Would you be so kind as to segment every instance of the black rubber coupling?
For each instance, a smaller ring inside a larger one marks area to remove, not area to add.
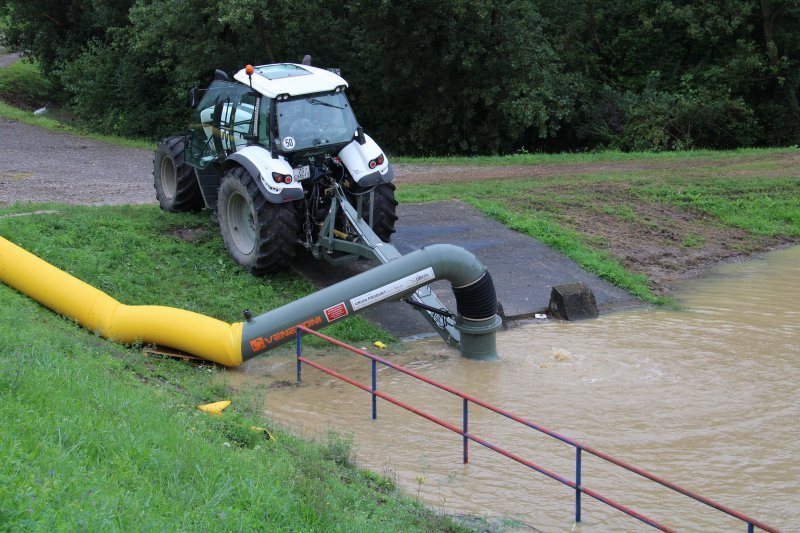
[[[458,314],[464,318],[470,320],[482,320],[491,318],[497,313],[498,305],[495,288],[491,277],[488,270],[484,272],[483,276],[473,283],[463,287],[453,287],[453,291],[456,299]]]

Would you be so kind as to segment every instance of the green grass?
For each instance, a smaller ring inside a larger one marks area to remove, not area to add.
[[[664,202],[679,206],[690,206],[713,215],[728,224],[758,235],[796,237],[800,236],[800,180],[793,176],[782,178],[769,178],[749,177],[737,179],[733,178],[710,178],[702,181],[673,179],[667,184],[655,182],[643,188],[639,194],[643,200]]]
[[[230,391],[217,378],[222,369],[142,356],[140,348],[116,345],[47,310],[8,287],[0,283],[0,457],[0,524],[8,530],[159,530],[408,531],[459,530],[448,518],[438,516],[411,499],[398,496],[392,480],[354,468],[350,438],[329,432],[320,444],[295,438],[260,415],[266,390]],[[225,254],[213,222],[204,214],[164,214],[154,206],[124,207],[74,207],[55,205],[18,205],[0,209],[0,234],[126,303],[173,305],[229,320],[241,320],[241,309],[267,310],[313,290],[310,284],[290,274],[258,279],[235,267]],[[357,317],[333,335],[354,340],[374,339],[379,330]],[[235,402],[220,418],[196,411],[195,405],[228,398]],[[176,236],[177,231],[190,229],[197,240],[189,243]],[[276,438],[271,442],[250,426],[267,427]]]
[[[295,300],[316,290],[310,282],[291,272],[259,278],[254,277],[229,259],[219,236],[218,225],[207,212],[178,214],[162,212],[157,206],[84,207],[55,205],[18,205],[0,209],[0,235],[126,304],[133,305],[161,305],[189,310],[230,322],[242,321],[242,311],[249,308],[257,315]],[[334,324],[326,332],[347,342],[381,339],[397,340],[358,315]],[[47,214],[1,218],[5,215],[37,211],[57,211]],[[193,239],[190,243],[178,236],[190,230]]]
[[[8,100],[20,105],[30,108],[35,108],[46,104],[49,100],[51,91],[50,84],[41,76],[38,66],[29,62],[18,61],[0,69],[0,99]]]
[[[331,433],[318,444],[293,437],[258,414],[267,390],[249,391],[249,397],[233,395],[214,379],[219,370],[162,359],[145,359],[137,349],[128,349],[104,340],[51,313],[4,285],[0,285],[0,417],[4,424],[0,436],[0,522],[3,530],[66,531],[82,530],[197,531],[246,530],[295,531],[458,530],[447,518],[438,516],[411,499],[397,496],[393,481],[353,467],[349,438]],[[218,418],[196,411],[197,404],[231,397],[235,403]],[[250,426],[267,427],[276,438],[271,442]]]
[[[667,299],[654,294],[645,275],[626,271],[620,260],[603,249],[607,241],[604,235],[589,234],[575,217],[602,213],[629,227],[658,228],[659,223],[643,218],[640,212],[644,206],[658,213],[659,205],[708,214],[707,219],[696,220],[695,230],[710,224],[739,228],[756,240],[761,236],[795,240],[800,236],[800,180],[794,167],[783,156],[797,150],[750,150],[727,153],[713,152],[723,163],[708,166],[707,153],[677,153],[672,156],[688,162],[665,169],[609,170],[584,168],[558,175],[527,179],[494,179],[481,181],[429,184],[399,184],[397,197],[402,202],[419,202],[459,199],[515,230],[536,238],[573,259],[583,268],[649,302],[668,303]],[[707,243],[697,231],[690,231],[677,243],[684,248],[701,248]],[[664,154],[655,154],[652,159],[664,158]]]
[[[543,153],[527,153],[499,156],[459,156],[437,157],[415,157],[395,156],[391,158],[393,163],[429,165],[491,166],[540,165],[565,165],[581,163],[592,163],[640,161],[668,162],[686,160],[727,160],[744,156],[781,154],[793,150],[797,151],[795,146],[788,148],[746,148],[724,151],[702,150],[652,152],[622,152],[618,151],[570,152],[549,154]]]
[[[155,149],[155,142],[141,139],[131,139],[114,136],[97,134],[77,126],[68,124],[46,116],[36,116],[31,112],[20,109],[4,102],[0,101],[0,117],[21,122],[46,129],[51,131],[71,133],[90,140],[126,147],[143,149],[151,151]]]
[[[51,105],[51,86],[41,74],[38,65],[22,61],[18,61],[8,66],[0,68],[0,117],[18,121],[47,129],[52,131],[73,133],[85,138],[109,144],[149,150],[155,150],[155,143],[149,140],[139,139],[131,139],[114,136],[96,134],[91,131],[76,124],[70,124],[44,115],[38,116],[33,114],[31,110]]]

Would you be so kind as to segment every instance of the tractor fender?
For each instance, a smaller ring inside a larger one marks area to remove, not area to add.
[[[362,187],[367,187],[382,183],[390,183],[393,178],[393,170],[390,165],[388,159],[377,144],[368,135],[364,135],[365,141],[363,145],[355,140],[343,148],[338,155],[354,180]],[[376,159],[384,154],[383,163],[373,168],[369,167],[370,162]]]
[[[249,172],[255,181],[257,186],[269,203],[281,203],[299,200],[304,197],[304,192],[301,184],[295,181],[289,184],[276,182],[273,177],[273,172],[284,175],[293,176],[293,170],[287,161],[283,158],[273,159],[268,151],[260,146],[253,145],[244,147],[226,159],[223,167],[226,171],[234,165],[242,166]]]

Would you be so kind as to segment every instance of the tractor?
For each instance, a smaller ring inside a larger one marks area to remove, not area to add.
[[[206,89],[193,88],[188,92],[192,114],[186,135],[161,138],[154,156],[154,186],[161,209],[174,212],[210,209],[218,221],[224,244],[232,259],[256,276],[288,268],[300,246],[311,252],[315,258],[338,264],[364,257],[375,259],[375,243],[365,243],[365,230],[375,241],[389,242],[397,219],[393,170],[386,154],[360,127],[345,93],[348,84],[335,70],[312,67],[308,55],[302,64],[284,63],[255,66],[248,65],[231,78],[219,69]]]

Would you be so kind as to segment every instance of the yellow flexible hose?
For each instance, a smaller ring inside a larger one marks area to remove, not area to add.
[[[203,315],[189,311],[161,306],[129,306],[121,303],[99,290],[68,274],[0,236],[0,280],[52,310],[75,320],[82,326],[111,340],[122,343],[140,342],[157,344],[183,351],[225,366],[239,366],[242,362],[241,346],[243,323],[231,324]]]

